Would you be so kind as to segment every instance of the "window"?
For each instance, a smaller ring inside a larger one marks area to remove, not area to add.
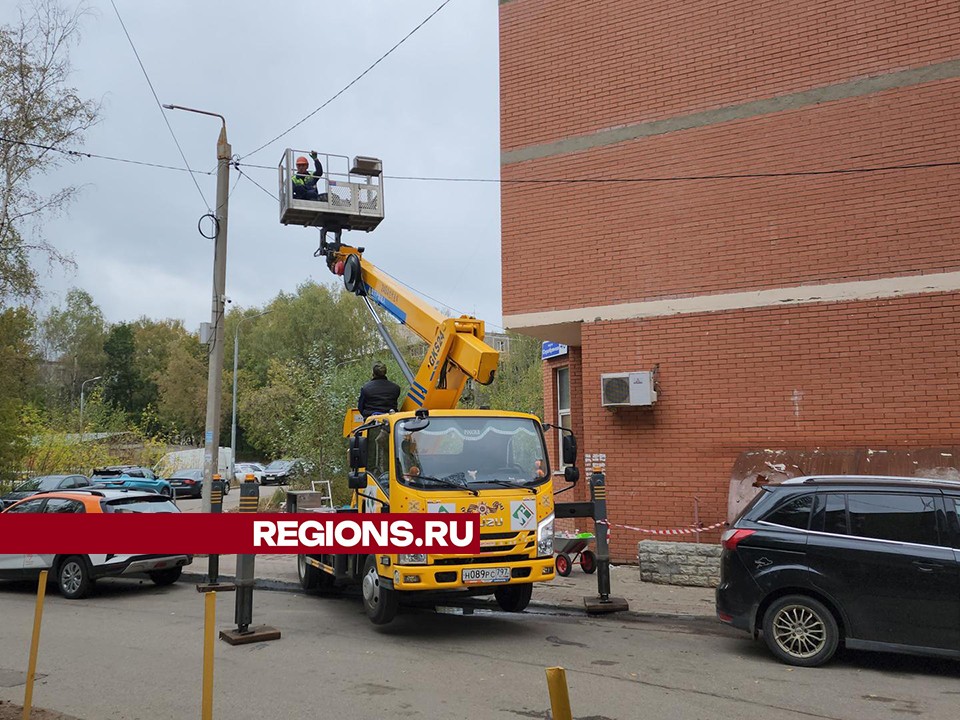
[[[792,499],[781,505],[767,516],[763,518],[764,522],[787,527],[806,530],[808,528],[813,504],[814,495],[804,495]]]
[[[63,498],[53,498],[49,499],[43,513],[83,513],[85,510],[83,504],[75,500]]]
[[[40,512],[46,499],[42,498],[40,499],[34,499],[19,503],[19,504],[8,509],[6,512],[13,513],[33,513]]]
[[[848,493],[849,534],[861,537],[936,546],[940,544],[936,513],[936,498],[931,495],[896,494],[891,493]]]
[[[842,494],[832,493],[825,496],[825,504],[823,530],[824,532],[838,534],[846,534],[847,527],[846,510],[846,497]]]
[[[367,447],[366,470],[371,474],[386,496],[389,498],[389,470],[391,459],[389,448],[389,436],[388,426],[378,426],[370,429],[367,433]]]
[[[572,429],[571,414],[570,391],[570,382],[569,367],[557,369],[556,373],[557,395],[557,415],[558,425],[563,428]],[[558,436],[558,466],[561,470],[567,466],[563,462],[562,441],[564,433],[559,431]]]

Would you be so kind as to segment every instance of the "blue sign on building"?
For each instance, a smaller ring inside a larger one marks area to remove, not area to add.
[[[542,342],[542,359],[546,359],[563,356],[567,354],[568,349],[567,345],[553,342]]]

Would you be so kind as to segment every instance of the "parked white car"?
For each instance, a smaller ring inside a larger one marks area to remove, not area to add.
[[[61,595],[68,599],[79,599],[87,596],[92,591],[95,581],[101,578],[146,574],[157,586],[171,585],[180,578],[183,567],[192,563],[193,556],[184,554],[154,555],[82,555],[0,554],[0,580],[36,579],[42,570],[47,570],[58,585]],[[124,489],[95,489],[91,488],[38,493],[14,504],[3,511],[3,515],[19,513],[85,513],[89,514],[110,513],[180,513],[172,500],[156,493]]]
[[[246,478],[246,474],[253,474],[258,484],[262,481],[264,470],[264,466],[258,463],[236,463],[234,467],[234,479],[238,482],[243,482]]]

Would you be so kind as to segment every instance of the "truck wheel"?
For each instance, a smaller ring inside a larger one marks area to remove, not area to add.
[[[506,612],[522,612],[528,605],[532,596],[532,583],[513,585],[497,588],[495,592],[495,598],[500,608]]]
[[[592,574],[596,571],[597,563],[596,555],[591,550],[586,550],[581,553],[580,563],[581,569],[588,574]]]
[[[398,611],[399,599],[397,591],[385,588],[382,583],[377,567],[375,556],[371,555],[365,560],[362,584],[363,601],[365,610],[368,617],[374,624],[386,624],[392,621]]]
[[[571,558],[563,552],[556,557],[555,561],[556,571],[558,575],[565,577],[569,576],[571,572]]]
[[[307,561],[305,555],[299,555],[297,565],[299,579],[302,589],[309,594],[314,594],[333,593],[336,589],[333,581],[333,577],[324,571],[310,565]]]
[[[94,583],[85,560],[79,556],[69,556],[62,561],[57,572],[58,587],[62,596],[67,599],[80,599],[87,596],[92,588]]]
[[[178,567],[155,571],[147,573],[152,582],[158,586],[167,586],[173,584],[181,577],[182,571],[182,567]]]

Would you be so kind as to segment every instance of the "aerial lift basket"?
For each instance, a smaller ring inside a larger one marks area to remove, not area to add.
[[[332,229],[371,231],[377,227],[384,217],[384,206],[381,162],[376,158],[357,156],[351,160],[345,156],[317,153],[323,168],[323,175],[316,184],[316,193],[310,192],[308,197],[295,197],[293,178],[296,172],[296,158],[302,156],[309,160],[308,172],[313,173],[315,166],[309,152],[287,148],[278,167],[281,224]]]

